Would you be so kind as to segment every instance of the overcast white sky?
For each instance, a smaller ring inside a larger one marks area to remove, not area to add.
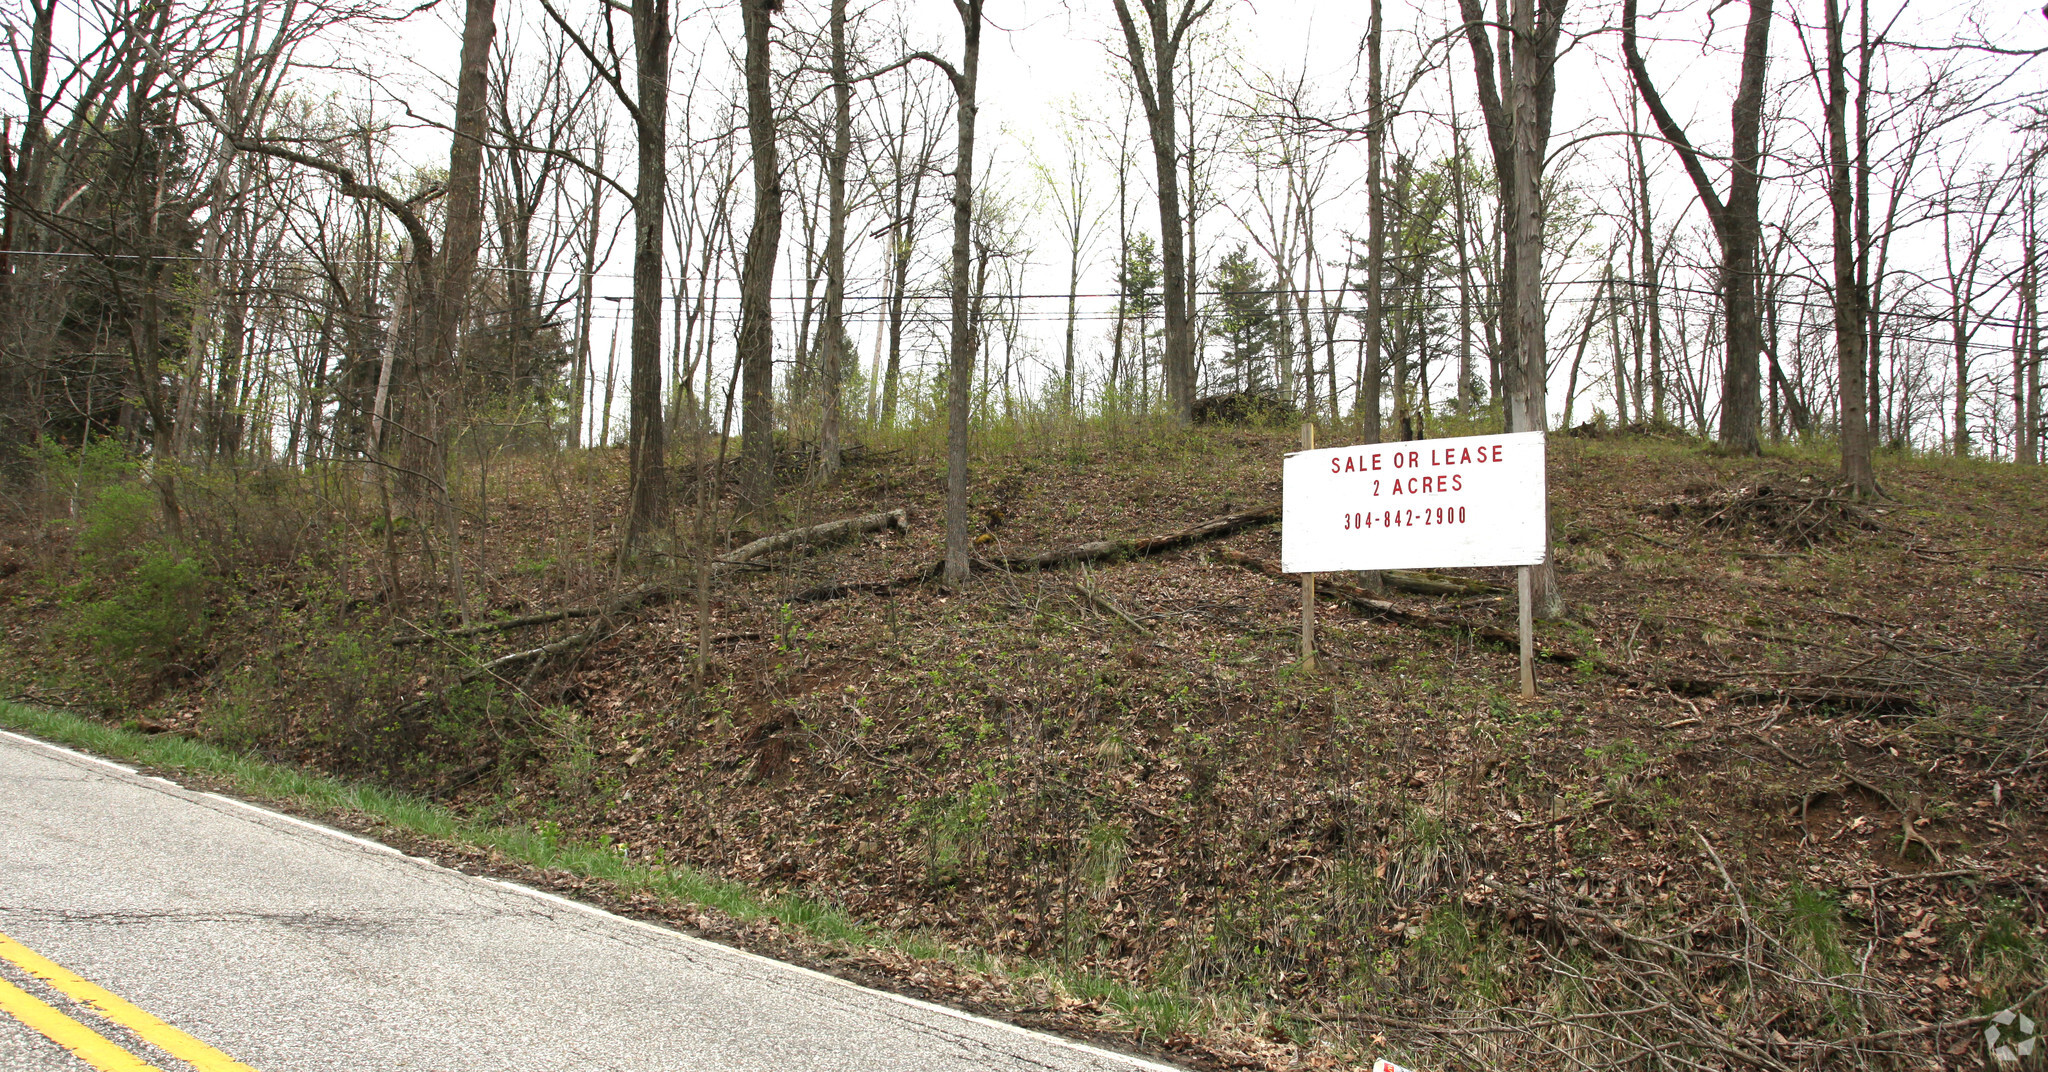
[[[983,52],[981,135],[985,182],[1026,200],[1035,193],[1026,162],[1031,151],[1056,152],[1057,129],[1071,111],[1113,121],[1123,110],[1113,8],[1107,0],[990,0]],[[1224,91],[1237,94],[1230,72],[1306,73],[1311,95],[1331,104],[1364,94],[1356,55],[1367,17],[1364,3],[1321,0],[1220,0],[1202,48],[1216,58],[1215,80]],[[1696,1],[1646,11],[1644,31],[1655,77],[1697,141],[1710,147],[1725,144],[1728,107],[1745,9]],[[1627,101],[1613,6],[1574,5],[1567,29],[1583,36],[1567,47],[1561,61],[1553,145],[1615,129]],[[454,66],[456,2],[443,0],[439,9],[416,16],[380,43],[416,108],[434,107]],[[1450,67],[1421,82],[1396,142],[1439,156],[1449,143],[1441,120],[1453,90],[1462,122],[1477,122],[1467,50],[1453,41]],[[709,84],[732,78],[730,50],[737,37],[738,13],[730,4],[686,9],[677,34],[679,76],[701,62]],[[1781,82],[1794,120],[1814,113],[1811,84],[1789,82],[1805,65],[1792,19],[1818,19],[1818,0],[1780,1],[1774,33],[1772,79]],[[1619,139],[1594,138],[1555,158],[1552,173],[1581,183],[1594,211],[1615,211]],[[1416,6],[1388,0],[1389,62],[1397,70],[1414,61],[1422,37],[1441,33],[1455,9],[1447,2]],[[1983,36],[2016,48],[2048,44],[2048,24],[2035,6],[2001,1],[1984,16]],[[918,43],[948,57],[959,53],[960,25],[948,0],[906,0],[904,9]],[[1031,230],[1025,293],[1050,294],[1065,290],[1065,248],[1043,220]],[[1927,43],[1946,43],[1965,30],[1954,7],[1916,0],[1900,33]],[[1322,211],[1321,255],[1341,257],[1344,233],[1363,230],[1363,194],[1355,193]],[[1027,334],[1041,361],[1057,361],[1063,300],[1026,302]],[[1656,195],[1667,220],[1694,199],[1669,153],[1653,149],[1651,165],[1660,171]],[[1202,222],[1205,263],[1235,243],[1238,232],[1225,205],[1212,209]],[[1986,159],[2008,157],[2015,148],[2004,128],[1986,129],[1969,151]],[[627,251],[622,243],[597,289],[614,297],[628,294]],[[1093,295],[1112,289],[1107,241],[1079,289]],[[1807,155],[1817,131],[1796,121],[1777,129],[1792,155]],[[446,160],[446,135],[428,131],[411,140],[422,164]],[[1809,179],[1779,166],[1768,197],[1786,198]],[[1138,186],[1133,220],[1140,230],[1157,231],[1157,215]],[[538,16],[537,4],[500,0],[500,23]],[[1242,207],[1241,172],[1217,176],[1218,193]],[[822,19],[823,0],[790,0],[790,19]],[[1084,355],[1106,349],[1104,324],[1084,324]],[[1562,306],[1551,332],[1556,353],[1577,310]],[[1902,244],[1900,264],[1935,255],[1924,242]],[[1363,148],[1351,147],[1343,171],[1363,173]],[[783,240],[786,255],[797,239],[793,205]],[[1136,183],[1150,171],[1141,134]],[[1898,0],[1877,0],[1879,20],[1898,10]],[[1110,300],[1083,300],[1083,311],[1105,312]],[[855,325],[856,338],[867,351],[872,329]],[[1711,288],[1711,276],[1701,272],[1687,284]],[[869,289],[857,266],[851,290]],[[2039,70],[2020,75],[2038,84]],[[623,301],[610,306],[622,318]]]

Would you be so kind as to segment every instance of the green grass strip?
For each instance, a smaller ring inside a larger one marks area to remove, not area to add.
[[[505,856],[544,869],[560,870],[613,883],[627,893],[652,891],[674,900],[718,909],[743,922],[765,916],[804,932],[841,941],[860,937],[862,929],[830,908],[788,897],[765,901],[743,886],[705,877],[689,869],[633,862],[609,845],[560,838],[553,830],[470,822],[446,807],[421,797],[309,772],[172,734],[146,735],[68,713],[0,702],[0,727],[93,754],[162,771],[200,773],[227,780],[240,794],[319,812],[343,811],[368,815],[416,835],[497,850]]]
[[[240,796],[318,814],[339,811],[376,817],[396,828],[433,839],[487,848],[532,866],[608,881],[628,895],[647,891],[672,902],[716,909],[741,922],[767,918],[792,931],[847,949],[890,949],[927,959],[943,959],[978,972],[1044,978],[1070,995],[1100,1000],[1141,1036],[1167,1037],[1210,1017],[1184,993],[1137,987],[1042,960],[998,958],[933,942],[928,936],[895,933],[864,925],[828,903],[793,895],[768,898],[747,887],[700,874],[688,868],[631,861],[609,844],[562,838],[555,829],[476,823],[431,800],[371,785],[347,782],[172,734],[148,735],[65,712],[0,701],[0,728],[91,754],[167,773],[195,772],[226,780]]]

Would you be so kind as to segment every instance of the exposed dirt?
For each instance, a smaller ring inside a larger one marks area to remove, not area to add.
[[[1555,544],[1570,616],[1541,626],[1543,643],[1583,657],[1539,666],[1540,701],[1516,699],[1512,650],[1472,629],[1415,624],[1424,618],[1513,627],[1508,598],[1384,596],[1423,614],[1397,616],[1324,605],[1320,674],[1295,669],[1299,587],[1216,559],[1219,548],[1276,561],[1278,528],[1261,526],[1159,555],[1041,573],[984,572],[957,594],[928,584],[858,587],[914,574],[939,557],[940,464],[911,450],[868,452],[835,488],[793,490],[780,518],[731,535],[727,547],[778,528],[906,506],[912,526],[738,575],[710,601],[708,679],[696,681],[697,605],[690,598],[628,618],[483,697],[472,687],[400,724],[389,714],[485,660],[586,629],[575,620],[474,639],[390,648],[391,635],[448,628],[430,568],[409,549],[390,605],[381,538],[333,492],[339,537],[302,567],[231,571],[203,647],[137,686],[114,668],[95,679],[55,590],[73,575],[65,530],[15,525],[0,565],[7,631],[31,698],[123,704],[120,717],[431,791],[472,814],[611,839],[627,854],[830,901],[860,920],[1012,956],[1043,958],[1181,996],[1162,1009],[1105,1009],[1051,989],[955,996],[1071,1029],[1130,1031],[1179,1054],[1242,1067],[1321,1067],[1386,1055],[1422,1067],[1654,1067],[1653,1051],[1692,1067],[1977,1067],[1985,1015],[2019,1001],[2041,1018],[2048,866],[2039,814],[2048,744],[2048,477],[2003,466],[1892,458],[1879,469],[1891,502],[1851,503],[1799,454],[1732,460],[1669,441],[1552,438]],[[977,554],[993,562],[1093,540],[1137,540],[1276,502],[1287,433],[1225,428],[1014,444],[976,469]],[[576,465],[510,464],[470,530],[480,615],[499,618],[591,602],[632,585],[606,567],[617,460],[597,451]],[[934,976],[936,962],[856,964],[859,971]],[[791,596],[837,583],[843,597],[791,604]]]

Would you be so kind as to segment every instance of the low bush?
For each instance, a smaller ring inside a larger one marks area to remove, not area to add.
[[[110,674],[150,679],[182,660],[204,636],[208,617],[209,581],[196,561],[159,547],[144,554],[131,572],[105,583],[106,596],[79,604],[74,626],[75,634],[100,656]]]

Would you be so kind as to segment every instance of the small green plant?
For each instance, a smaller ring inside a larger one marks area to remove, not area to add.
[[[2039,985],[2048,974],[2048,943],[2043,942],[2029,919],[2028,905],[2022,900],[1991,894],[1984,897],[1982,906],[1983,918],[1970,942],[1965,959],[1978,986],[1980,1011],[1991,1012],[2006,1008]]]
[[[219,697],[202,711],[199,720],[199,730],[202,737],[234,752],[256,751],[279,721],[267,687],[274,684],[260,668],[243,668],[227,674]]]
[[[582,800],[592,792],[596,758],[588,729],[573,708],[549,707],[541,710],[537,717],[542,730],[540,745],[546,764],[547,775],[560,797],[567,800]]]
[[[921,827],[925,836],[927,879],[934,885],[946,885],[958,880],[961,870],[972,860],[978,841],[994,810],[1000,806],[1005,794],[1001,785],[991,779],[976,782],[964,795],[948,795],[924,802],[912,809],[909,822],[914,827]]]
[[[1793,953],[1803,975],[1808,975],[1817,982],[1851,976],[1856,967],[1855,959],[1842,940],[1841,906],[1836,896],[1796,882],[1787,892],[1784,909],[1789,951]],[[1858,1012],[1856,1001],[1832,985],[1809,990],[1809,1000],[1814,1003],[1813,1015],[1817,1021],[1844,1027],[1856,1023]]]
[[[135,484],[115,484],[98,491],[82,514],[76,544],[82,563],[88,571],[107,572],[129,564],[138,547],[148,542],[150,531],[160,514],[160,507],[145,489]]]
[[[1648,766],[1651,756],[1629,738],[1618,738],[1596,748],[1586,748],[1584,752],[1600,773],[1604,790],[1615,799],[1625,799],[1634,787],[1638,775]]]
[[[543,577],[558,568],[559,564],[557,557],[553,555],[545,555],[539,557],[522,559],[514,564],[513,571],[523,576],[532,577]]]
[[[1098,822],[1090,826],[1077,868],[1080,878],[1098,895],[1105,894],[1115,882],[1128,857],[1128,837],[1124,828],[1106,823]]]
[[[78,609],[75,624],[76,635],[110,664],[109,671],[121,668],[148,678],[184,657],[204,634],[207,620],[208,581],[196,560],[159,548],[144,556],[129,576],[111,582],[106,597],[83,603]]]

